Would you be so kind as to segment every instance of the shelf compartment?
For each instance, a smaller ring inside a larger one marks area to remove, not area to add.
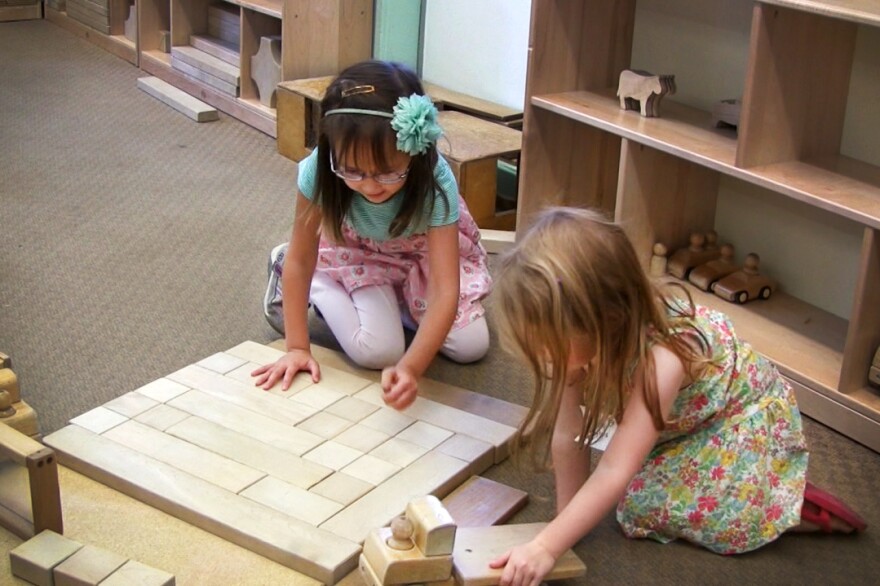
[[[880,5],[874,0],[760,0],[765,4],[787,7],[805,12],[818,14],[833,18],[850,21],[871,26],[880,26]]]
[[[259,52],[261,37],[266,36],[270,37],[274,36],[281,37],[282,33],[282,22],[279,18],[268,16],[262,12],[257,12],[246,8],[242,9],[240,53],[241,57],[240,74],[241,98],[273,115],[276,110],[261,103],[257,86],[251,75],[251,58]]]
[[[874,228],[880,228],[880,168],[841,155],[827,155],[807,161],[790,160],[749,168],[741,168],[735,165],[737,141],[734,131],[712,127],[709,113],[670,101],[663,102],[662,118],[644,118],[638,112],[621,110],[613,89],[601,92],[581,91],[531,97],[534,106],[647,146],[785,195]]]
[[[45,19],[94,44],[104,50],[134,65],[138,65],[138,52],[133,44],[123,36],[115,36],[104,34],[81,23],[67,16],[65,12],[55,10],[48,6],[44,6],[44,15]]]

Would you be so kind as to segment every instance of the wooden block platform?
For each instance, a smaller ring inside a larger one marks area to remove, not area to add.
[[[471,476],[502,458],[524,412],[521,407],[452,387],[439,392],[440,383],[425,381],[423,395],[404,413],[384,407],[373,373],[347,368],[343,358],[314,349],[322,365],[323,381],[313,385],[307,375],[299,375],[291,391],[255,389],[248,374],[258,365],[277,359],[281,350],[247,341],[166,376],[73,419],[70,425],[44,438],[66,466],[203,529],[325,583],[334,584],[355,568],[362,542],[370,530],[387,524],[414,497],[432,494],[442,498]]]

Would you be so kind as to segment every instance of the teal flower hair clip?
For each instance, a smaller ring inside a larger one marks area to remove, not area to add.
[[[413,155],[421,154],[442,135],[442,130],[436,121],[438,112],[431,99],[427,96],[413,93],[410,97],[400,97],[393,109],[392,127],[397,133],[397,150]]]

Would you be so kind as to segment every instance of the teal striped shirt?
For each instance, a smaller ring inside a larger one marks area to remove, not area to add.
[[[390,240],[389,228],[400,209],[405,195],[405,187],[390,199],[379,204],[372,203],[358,194],[354,197],[346,219],[359,235],[379,241]],[[434,170],[434,175],[442,191],[435,192],[433,209],[429,216],[426,208],[426,216],[406,229],[403,236],[426,233],[428,228],[458,223],[459,216],[458,187],[449,164],[442,156],[438,155],[438,162]],[[317,148],[298,164],[298,188],[308,200],[314,200],[317,171]]]

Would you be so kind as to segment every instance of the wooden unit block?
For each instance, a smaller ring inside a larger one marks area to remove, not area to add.
[[[414,498],[428,494],[436,494],[445,495],[462,481],[468,463],[436,452],[431,451],[356,501],[323,524],[321,528],[354,542],[361,543],[372,529],[385,525],[395,516],[401,513],[408,502]]]
[[[317,412],[314,408],[280,398],[269,393],[255,392],[253,385],[246,385],[224,376],[193,365],[190,365],[171,374],[166,377],[175,381],[219,399],[228,404],[241,407],[248,410],[283,423],[295,425]]]
[[[161,378],[144,385],[135,391],[160,403],[164,403],[190,390],[190,387],[178,383],[166,378]]]
[[[23,434],[36,440],[40,440],[40,432],[36,412],[24,401],[19,401],[11,405],[15,412],[11,415],[0,419],[0,422],[12,428],[17,430]]]
[[[365,426],[387,434],[393,436],[415,422],[415,419],[395,410],[387,408],[382,408],[361,420],[360,424]]]
[[[361,456],[363,454],[356,450],[332,441],[326,441],[304,455],[303,458],[308,460],[336,470],[340,470]]]
[[[40,19],[42,15],[41,9],[42,5],[38,2],[30,5],[12,6],[4,6],[0,7],[0,22],[7,22],[25,20],[31,20]]]
[[[247,361],[262,364],[268,364],[274,362],[286,353],[266,345],[260,344],[250,341],[246,341],[226,351],[226,353],[240,358]]]
[[[100,434],[126,421],[127,417],[105,407],[100,406],[74,418],[70,422],[95,433]]]
[[[526,524],[460,528],[457,532],[453,556],[454,573],[457,583],[463,586],[493,586],[497,584],[502,570],[489,568],[489,562],[504,553],[513,546],[528,542],[545,527],[547,523]],[[583,577],[586,572],[586,567],[573,551],[569,550],[558,559],[556,565],[543,580],[553,580]]]
[[[163,404],[158,404],[157,406],[133,418],[139,422],[159,430],[163,431],[192,416],[190,414],[170,406]]]
[[[12,574],[37,586],[53,586],[53,568],[81,549],[82,544],[50,530],[45,530],[10,551],[10,563]]]
[[[215,398],[202,392],[193,390],[169,402],[169,405],[255,439],[296,455],[301,455],[318,445],[324,440],[319,436],[249,410]]]
[[[202,360],[195,363],[198,366],[202,367],[220,374],[226,374],[244,364],[245,360],[235,356],[222,352],[218,352]]]
[[[138,87],[142,90],[190,118],[198,122],[206,122],[220,119],[217,110],[173,86],[155,77],[143,77],[138,79]]]
[[[340,471],[344,473],[374,485],[378,485],[399,471],[401,467],[366,453]]]
[[[168,434],[255,469],[304,489],[308,489],[333,473],[331,468],[306,460],[285,450],[260,441],[249,436],[195,416],[193,416],[167,429]]]
[[[134,496],[140,500],[280,563],[330,584],[334,583],[354,568],[359,549],[357,544],[282,514],[275,510],[241,497],[81,428],[70,425],[46,437],[46,442],[62,452],[65,465],[80,470],[105,484]]]
[[[240,70],[237,66],[231,65],[209,54],[189,46],[173,46],[171,50],[171,54],[173,58],[177,58],[186,63],[220,79],[236,87],[240,85]]]
[[[307,405],[318,410],[322,410],[344,397],[349,396],[344,393],[324,386],[312,384],[302,390],[295,392],[288,391],[288,395],[293,401]]]
[[[402,467],[406,467],[428,452],[428,449],[395,437],[393,437],[370,452],[374,456]]]
[[[134,560],[130,560],[103,581],[100,586],[174,586],[176,582],[175,577],[167,572],[150,567]]]
[[[365,453],[369,452],[386,441],[391,437],[387,434],[368,427],[356,424],[348,428],[333,438],[337,442]]]
[[[483,527],[502,524],[528,503],[528,493],[483,477],[473,476],[443,499],[442,503],[453,519],[458,528],[467,527]]]
[[[401,440],[408,441],[425,448],[429,450],[434,448],[452,436],[454,432],[420,421],[418,421],[400,432],[396,437]]]
[[[138,422],[130,420],[104,433],[103,436],[119,444],[172,466],[232,492],[237,493],[264,477],[265,473],[246,466]]]
[[[132,391],[109,402],[103,406],[127,418],[133,418],[159,405],[157,401],[151,399],[140,393]]]
[[[327,412],[338,416],[356,423],[374,412],[379,408],[375,405],[362,401],[353,397],[345,397],[330,405],[325,409]]]
[[[272,477],[267,477],[242,491],[241,495],[255,501],[314,526],[318,526],[343,508],[342,504],[313,492],[306,490]]]
[[[464,460],[472,462],[472,467],[475,474],[479,474],[486,470],[494,464],[494,449],[492,445],[480,440],[475,439],[465,435],[459,434],[455,434],[437,447],[437,451]]]
[[[456,526],[453,519],[437,497],[429,494],[412,500],[406,506],[406,517],[412,522],[414,529],[412,540],[424,556],[451,556],[455,540]],[[446,579],[447,575],[437,579]]]
[[[128,558],[116,553],[87,544],[54,568],[53,574],[55,586],[96,586],[127,562]]]
[[[490,254],[497,254],[502,253],[511,248],[515,242],[516,232],[512,230],[498,230],[485,228],[481,228],[481,242],[486,250]]]
[[[352,425],[351,421],[323,411],[321,411],[302,422],[297,425],[297,428],[313,433],[330,440]]]
[[[195,48],[211,55],[234,66],[240,66],[240,55],[238,45],[219,38],[206,35],[190,35],[190,44]]]
[[[374,485],[348,475],[343,472],[336,472],[311,488],[311,492],[318,494],[347,506],[368,492],[373,489]]]
[[[239,87],[181,60],[172,54],[171,61],[172,67],[176,70],[223,93],[232,97],[239,97]]]
[[[390,585],[432,582],[448,579],[452,574],[453,560],[452,554],[428,556],[416,546],[406,550],[394,549],[386,543],[392,536],[392,528],[385,527],[372,530],[364,542],[363,555],[367,562],[374,572],[379,584]]]

